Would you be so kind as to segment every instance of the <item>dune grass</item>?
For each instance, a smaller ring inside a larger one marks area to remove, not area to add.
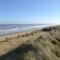
[[[24,34],[18,37],[18,39],[15,39],[17,38],[7,41],[6,40],[7,44],[11,44],[9,43],[13,44],[10,46],[13,47],[11,46],[16,47],[13,45],[17,45],[19,46],[11,50],[5,54],[0,56],[0,60],[60,60],[60,26],[55,26],[57,27],[53,27],[45,28],[41,30],[33,31],[34,32]]]

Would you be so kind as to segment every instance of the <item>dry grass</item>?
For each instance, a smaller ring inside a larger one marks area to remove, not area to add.
[[[10,39],[6,39],[8,40],[0,43],[0,49],[1,47],[0,52],[0,60],[60,60],[60,26],[55,26],[57,27],[52,27],[44,28],[44,29],[31,32],[20,35],[20,33],[17,38]]]

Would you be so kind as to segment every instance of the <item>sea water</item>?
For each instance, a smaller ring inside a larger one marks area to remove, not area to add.
[[[35,29],[37,29],[49,26],[51,25],[45,24],[0,24],[0,35],[10,34],[11,33],[24,31]]]

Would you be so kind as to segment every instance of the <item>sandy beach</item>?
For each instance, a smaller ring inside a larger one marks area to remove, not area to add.
[[[52,26],[50,27],[44,28],[40,30],[38,30],[23,32],[15,33],[3,36],[0,36],[0,60],[60,60],[60,26]]]

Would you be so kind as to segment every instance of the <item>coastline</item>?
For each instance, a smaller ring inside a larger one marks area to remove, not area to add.
[[[0,43],[5,41],[8,40],[16,38],[19,39],[19,37],[20,37],[27,34],[28,35],[31,33],[35,32],[40,31],[45,28],[53,27],[60,26],[58,25],[52,25],[48,26],[39,28],[32,29],[23,31],[11,33],[3,35],[0,35]]]
[[[23,26],[21,28],[17,28],[18,27],[10,28],[10,29],[6,29],[4,30],[4,29],[0,30],[0,36],[3,36],[3,35],[9,35],[9,34],[18,33],[18,32],[27,32],[27,31],[34,31],[34,30],[39,30],[45,27],[53,26],[53,25],[42,25],[40,26],[40,25],[37,25],[37,26],[25,27],[23,28]],[[5,27],[7,28],[6,26]],[[8,26],[8,25],[7,25]],[[55,26],[55,25],[54,26]]]

